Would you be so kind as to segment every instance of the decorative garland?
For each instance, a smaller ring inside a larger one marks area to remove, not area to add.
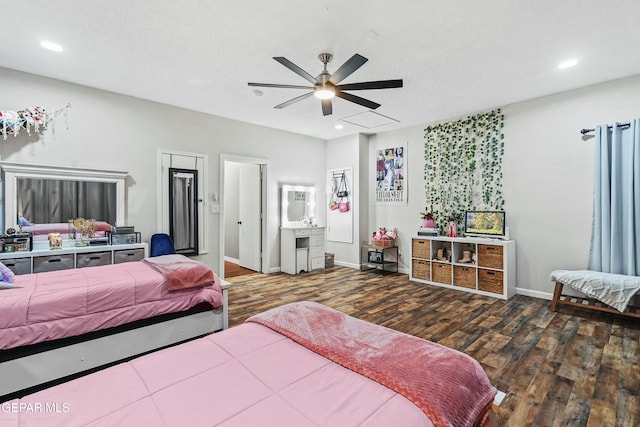
[[[504,115],[498,109],[487,113],[471,116],[460,120],[429,126],[425,130],[425,164],[424,175],[426,191],[426,213],[431,212],[442,229],[448,220],[461,224],[465,210],[502,210],[505,204],[502,194],[502,160],[504,152],[504,137],[502,130],[504,123]]]
[[[35,132],[40,132],[40,129],[46,129],[49,122],[53,121],[58,114],[64,112],[68,127],[67,109],[72,105],[68,104],[50,113],[44,108],[39,106],[27,107],[22,111],[4,110],[0,110],[0,133],[5,141],[8,135],[12,134],[16,138],[20,132],[24,130],[30,135],[32,127]]]

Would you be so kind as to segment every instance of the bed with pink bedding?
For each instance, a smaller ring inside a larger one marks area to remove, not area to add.
[[[27,396],[2,403],[0,414],[0,426],[9,427],[38,425],[57,426],[144,426],[313,426],[324,425],[347,426],[486,426],[491,424],[490,408],[496,392],[480,365],[469,356],[424,340],[358,320],[316,303],[302,302],[283,306],[253,317],[242,325],[173,347],[167,348]]]
[[[97,331],[119,331],[127,325],[147,319],[155,319],[173,313],[180,314],[196,307],[204,307],[199,310],[213,312],[220,317],[224,317],[222,282],[208,266],[180,255],[167,255],[134,262],[15,276],[13,289],[0,290],[0,375],[10,375],[18,369],[14,364],[24,362],[16,359],[26,354],[45,352],[68,340],[81,341]],[[217,328],[212,322],[200,334],[223,328],[224,322],[220,321]],[[15,391],[15,387],[6,390],[4,382],[0,387],[0,395]],[[32,365],[52,360],[50,354]],[[50,368],[46,380],[55,378]],[[25,377],[34,369],[25,367]],[[65,368],[61,375],[71,373]],[[122,352],[127,355],[138,354]]]

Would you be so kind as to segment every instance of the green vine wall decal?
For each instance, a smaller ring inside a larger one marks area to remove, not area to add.
[[[502,210],[505,204],[502,193],[502,160],[504,152],[504,137],[502,130],[504,123],[504,115],[498,109],[490,112],[476,115],[455,121],[429,126],[425,130],[425,162],[424,177],[426,185],[426,212],[432,212],[440,228],[451,220],[462,223],[465,210]]]

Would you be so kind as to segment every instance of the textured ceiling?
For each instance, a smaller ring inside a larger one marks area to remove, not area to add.
[[[358,95],[382,104],[375,112],[399,121],[370,130],[378,132],[460,116],[528,99],[624,77],[640,74],[640,55],[636,54],[640,37],[640,3],[636,0],[571,0],[417,1],[388,2],[383,0],[302,2],[268,0],[222,1],[111,0],[102,2],[81,0],[31,0],[3,5],[1,66],[234,119],[327,139],[364,131],[362,127],[348,123],[339,131],[333,127],[341,119],[368,111],[364,108],[341,99],[333,100],[333,115],[323,117],[319,100],[312,97],[280,110],[272,107],[305,92],[294,89],[262,88],[263,96],[255,96],[247,81],[301,85],[309,83],[271,58],[282,55],[314,76],[323,69],[316,56],[324,51],[334,54],[330,73],[357,52],[370,60],[341,83],[404,78],[403,89],[357,91]],[[64,51],[57,54],[40,48],[39,42],[46,39],[62,44]],[[572,56],[580,60],[576,68],[557,70],[557,63]]]

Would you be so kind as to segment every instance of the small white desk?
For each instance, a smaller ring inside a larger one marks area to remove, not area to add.
[[[305,272],[318,269],[323,269],[325,265],[325,227],[281,227],[280,245],[281,249],[280,255],[281,259],[281,271],[290,274],[297,274],[304,270]]]

